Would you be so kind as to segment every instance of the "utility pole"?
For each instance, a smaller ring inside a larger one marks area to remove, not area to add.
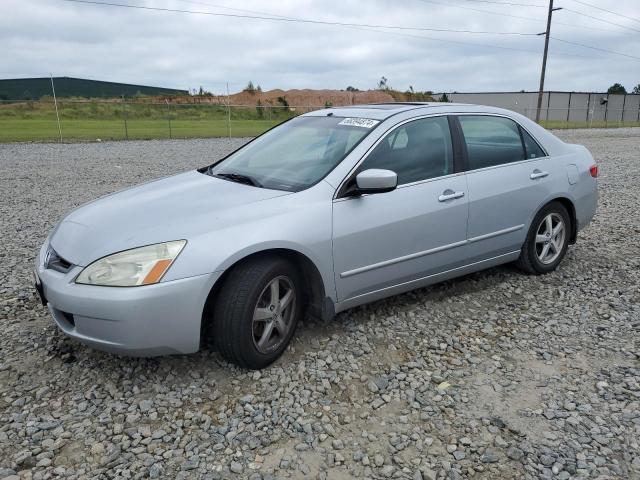
[[[549,5],[546,32],[540,33],[538,35],[545,35],[545,41],[542,66],[538,96],[537,104],[536,117],[536,122],[539,123],[540,119],[541,109],[543,96],[546,67],[550,33],[551,24],[553,11],[561,10],[561,8],[553,8],[553,0],[549,0]]]

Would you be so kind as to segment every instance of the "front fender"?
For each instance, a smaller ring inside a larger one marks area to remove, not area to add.
[[[188,239],[188,243],[162,280],[168,281],[200,274],[224,271],[243,258],[262,251],[274,249],[285,249],[304,255],[315,265],[322,278],[326,294],[335,300],[336,295],[333,271],[332,248],[332,201],[333,187],[321,181],[315,186],[300,193],[275,198],[253,205],[250,210],[232,222],[227,221],[224,225]]]
[[[320,252],[308,248],[303,245],[297,243],[286,241],[276,241],[274,240],[252,245],[234,253],[223,261],[220,266],[220,271],[225,271],[243,259],[255,254],[267,251],[278,250],[284,250],[305,256],[317,269],[322,279],[325,294],[335,302],[337,299],[333,269],[332,255],[331,248],[325,253],[326,257],[324,258],[319,257]]]

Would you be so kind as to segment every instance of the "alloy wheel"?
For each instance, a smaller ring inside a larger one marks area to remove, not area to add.
[[[286,276],[278,276],[269,282],[262,291],[254,310],[252,326],[253,341],[256,348],[260,353],[267,354],[277,349],[287,337],[294,323],[293,319],[296,309],[296,293],[292,281]]]
[[[562,216],[557,213],[550,213],[542,219],[537,230],[535,240],[536,255],[541,263],[547,265],[553,263],[560,255],[564,247],[566,234],[566,227]]]

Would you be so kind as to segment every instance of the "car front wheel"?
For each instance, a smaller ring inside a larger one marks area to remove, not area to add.
[[[298,271],[292,263],[285,259],[273,257],[263,257],[238,265],[230,272],[217,297],[214,309],[213,335],[220,352],[227,360],[249,369],[260,369],[266,367],[280,357],[292,338],[298,321],[302,313],[302,280]]]
[[[539,211],[532,223],[517,263],[520,268],[529,273],[536,274],[544,274],[555,270],[565,255],[568,247],[571,229],[571,219],[566,209],[560,202],[551,202]]]

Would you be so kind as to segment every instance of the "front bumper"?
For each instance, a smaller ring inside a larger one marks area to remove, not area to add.
[[[66,273],[44,268],[44,261],[47,245],[43,245],[37,260],[36,272],[41,282],[44,298],[56,324],[67,335],[97,349],[128,356],[154,356],[168,354],[185,354],[199,350],[202,314],[207,297],[213,285],[222,272],[218,272],[138,287],[107,287],[75,284],[74,280],[82,268],[76,266]]]

